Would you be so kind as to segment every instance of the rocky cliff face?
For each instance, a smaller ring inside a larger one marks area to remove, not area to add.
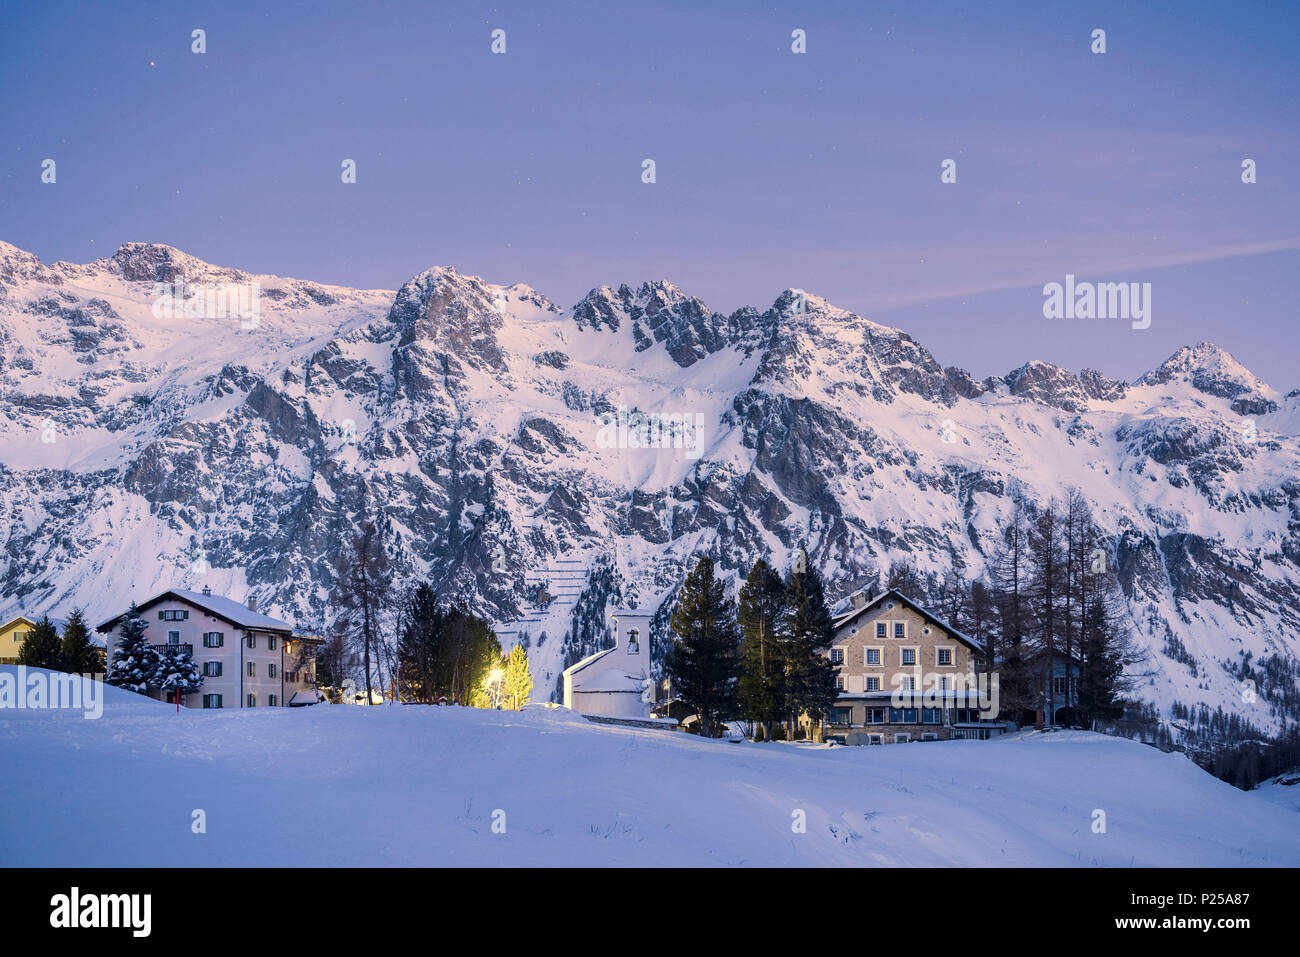
[[[766,309],[746,308],[725,316],[666,282],[597,287],[569,310],[524,285],[503,287],[441,267],[419,274],[397,291],[355,290],[221,269],[167,247],[135,243],[94,264],[52,264],[0,243],[0,506],[6,546],[0,593],[6,612],[64,612],[79,603],[96,619],[168,586],[211,587],[310,628],[329,624],[332,555],[362,513],[377,519],[403,582],[423,577],[495,620],[504,639],[528,642],[543,691],[552,688],[561,666],[599,643],[607,604],[661,605],[696,554],[710,552],[733,574],[762,554],[782,566],[801,541],[837,596],[874,580],[896,559],[939,573],[958,562],[978,576],[1013,494],[1039,505],[1079,487],[1108,531],[1134,627],[1154,663],[1139,693],[1169,714],[1176,702],[1223,707],[1270,729],[1282,719],[1281,690],[1252,703],[1239,694],[1242,669],[1296,658],[1300,642],[1300,392],[1282,396],[1208,342],[1184,349],[1132,385],[1035,361],[983,383],[937,359],[911,336],[789,290]],[[255,327],[204,314],[156,315],[157,285],[257,285],[262,315]]]

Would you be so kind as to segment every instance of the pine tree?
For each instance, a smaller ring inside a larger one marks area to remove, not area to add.
[[[822,581],[816,570],[810,567],[803,574],[792,573],[785,587],[785,608],[778,627],[778,636],[782,659],[782,704],[790,718],[790,737],[793,741],[799,713],[806,713],[813,722],[820,722],[838,696],[835,681],[836,670],[827,652],[834,635],[831,617],[825,599]]]
[[[60,653],[60,640],[56,628],[45,615],[25,636],[18,653],[18,664],[58,671],[63,669]]]
[[[764,560],[756,561],[739,593],[738,622],[741,635],[740,672],[738,687],[739,714],[758,724],[760,730],[766,724],[768,733],[763,737],[770,738],[770,723],[782,713],[780,694],[782,659],[775,634],[785,609],[785,588],[780,576]]]
[[[82,609],[78,608],[72,611],[63,630],[60,648],[61,669],[70,674],[92,674],[101,672],[103,668],[101,653],[90,641],[89,634]]]
[[[164,646],[156,655],[155,663],[148,682],[149,686],[167,693],[178,692],[183,695],[199,691],[202,686],[203,678],[193,658],[191,649],[187,646],[177,644]]]
[[[674,640],[665,657],[664,669],[679,697],[699,714],[702,735],[712,737],[717,722],[730,716],[735,708],[739,667],[739,645],[734,604],[725,594],[725,585],[716,575],[712,558],[703,557],[685,578],[670,620],[670,627]]]
[[[526,650],[521,646],[516,645],[504,661],[501,696],[509,710],[520,710],[529,700],[533,686],[533,682]]]
[[[427,583],[420,583],[411,594],[403,612],[403,624],[399,633],[398,652],[400,687],[410,699],[426,703],[434,703],[439,693],[436,680],[437,660],[446,617],[439,607],[435,590]]]
[[[146,695],[157,662],[157,652],[150,646],[147,635],[148,623],[141,615],[136,605],[133,601],[120,625],[119,632],[105,679],[105,683]]]

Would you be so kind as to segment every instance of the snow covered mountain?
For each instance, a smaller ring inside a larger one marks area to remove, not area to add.
[[[526,285],[501,286],[439,266],[414,277],[397,291],[350,289],[217,268],[164,245],[130,244],[90,265],[50,264],[0,242],[0,499],[5,545],[0,612],[63,613],[80,603],[94,620],[165,587],[212,588],[307,627],[327,625],[332,556],[362,510],[379,521],[403,580],[427,577],[496,621],[503,641],[528,641],[541,692],[550,691],[562,666],[599,642],[607,603],[656,607],[675,589],[691,556],[709,550],[733,574],[764,554],[781,567],[802,540],[837,597],[876,580],[894,559],[940,573],[957,561],[978,576],[1014,492],[1039,505],[1078,486],[1113,539],[1115,563],[1140,640],[1152,651],[1153,673],[1139,692],[1178,724],[1183,706],[1221,707],[1268,731],[1300,713],[1300,390],[1280,394],[1209,342],[1185,348],[1132,384],[1035,361],[983,382],[940,362],[913,338],[791,289],[766,308],[720,314],[666,281],[596,289],[565,310]],[[174,284],[257,286],[262,310],[256,324],[155,304]],[[635,448],[617,423],[636,413],[665,417],[669,448]],[[1239,688],[1243,675],[1257,677],[1266,695],[1249,702]]]

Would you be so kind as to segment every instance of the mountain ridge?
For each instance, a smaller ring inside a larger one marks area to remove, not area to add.
[[[497,285],[448,267],[430,267],[394,290],[359,290],[219,268],[166,246],[131,243],[92,265],[52,264],[3,243],[0,252],[0,507],[7,531],[0,599],[5,611],[39,612],[202,584],[314,628],[328,626],[332,555],[361,513],[377,517],[402,583],[425,577],[495,620],[505,640],[529,641],[545,694],[566,662],[600,644],[605,606],[636,602],[660,608],[653,644],[662,653],[664,607],[692,556],[707,551],[731,577],[760,554],[783,566],[791,548],[804,542],[837,599],[907,558],[934,575],[955,565],[980,575],[1013,494],[1035,509],[1077,487],[1095,504],[1136,631],[1158,667],[1138,693],[1171,720],[1177,704],[1222,707],[1270,729],[1296,717],[1282,679],[1260,708],[1239,701],[1239,676],[1262,661],[1295,661],[1300,633],[1300,391],[1282,396],[1216,345],[1187,345],[1132,383],[1035,360],[984,381],[940,362],[914,338],[798,290],[784,290],[765,311],[746,306],[724,316],[665,280],[597,287],[563,310],[527,284]],[[261,283],[261,324],[248,330],[226,318],[157,318],[152,307],[155,282]],[[699,417],[706,427],[699,448],[604,448],[597,439],[602,417],[636,413]],[[573,582],[564,600],[539,609],[528,596],[546,578]]]

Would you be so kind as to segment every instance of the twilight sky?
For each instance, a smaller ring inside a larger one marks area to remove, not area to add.
[[[167,243],[220,265],[362,287],[395,287],[431,264],[447,264],[496,282],[526,281],[564,307],[596,285],[667,277],[717,310],[769,305],[783,288],[799,287],[913,335],[940,359],[984,377],[1036,358],[1131,379],[1184,344],[1210,338],[1283,391],[1300,386],[1296,332],[1300,261],[1300,3],[788,3],[725,2],[271,3],[70,3],[48,0],[0,8],[0,238],[49,260],[91,261],[132,240]],[[1042,286],[1069,273],[1082,280],[1151,282],[1152,326],[1140,331],[1121,321],[1044,319]],[[957,184],[940,183],[940,163],[957,160]],[[1106,29],[1107,53],[1090,53],[1092,29]],[[57,184],[41,183],[41,161],[57,160]],[[807,31],[807,54],[791,53],[792,29]],[[489,52],[494,28],[506,30],[507,54]],[[1258,183],[1241,183],[1241,161],[1256,160]],[[207,53],[191,53],[192,29],[206,30]],[[641,183],[642,159],[656,160],[657,183]],[[340,182],[343,159],[357,161],[357,183]]]

